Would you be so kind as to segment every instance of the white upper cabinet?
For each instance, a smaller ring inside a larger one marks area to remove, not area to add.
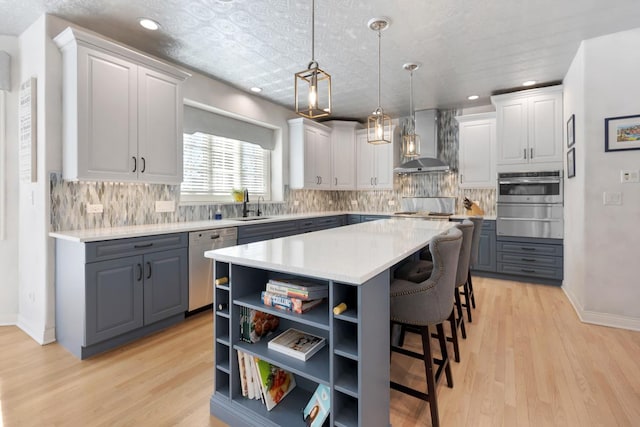
[[[362,190],[388,190],[393,189],[393,170],[399,161],[399,156],[397,127],[393,125],[392,132],[391,143],[376,145],[367,143],[367,130],[361,130],[356,133],[357,183],[357,189]]]
[[[492,188],[496,187],[495,130],[496,121],[494,112],[489,113],[475,114],[455,117],[459,124],[459,173],[460,179],[459,184],[460,188]]]
[[[562,86],[555,86],[546,88],[542,88],[495,96],[491,98],[496,110],[497,170],[512,170],[514,165],[521,166],[525,165],[527,170],[538,170],[562,167],[563,158],[562,117]]]
[[[331,160],[332,174],[331,188],[335,190],[356,190],[356,132],[361,126],[358,122],[348,121],[330,121],[325,123],[331,127],[332,162]]]
[[[114,43],[76,29],[68,28],[54,39],[63,54],[63,175],[65,180],[115,181],[178,184],[182,181],[182,114],[183,110],[182,83],[189,75],[175,67]]]
[[[304,118],[289,119],[290,167],[290,186],[294,189],[322,189],[327,190],[331,188],[331,138],[330,133],[331,129],[326,126]]]

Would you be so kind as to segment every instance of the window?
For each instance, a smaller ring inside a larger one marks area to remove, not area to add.
[[[247,188],[252,197],[263,196],[265,200],[271,200],[271,183],[270,168],[271,152],[274,148],[275,142],[274,130],[263,125],[226,115],[222,112],[204,107],[185,105],[184,111],[183,158],[183,182],[181,186],[181,200],[188,202],[220,202],[232,200],[231,190]]]
[[[181,189],[182,199],[186,201],[219,201],[230,200],[232,189],[247,188],[252,197],[263,196],[266,200],[270,200],[270,151],[256,144],[200,132],[192,134],[183,134],[183,155],[184,177]]]

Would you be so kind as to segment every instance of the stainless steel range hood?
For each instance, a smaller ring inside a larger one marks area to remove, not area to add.
[[[402,164],[398,167],[394,169],[394,173],[418,173],[441,172],[450,170],[449,165],[437,158],[438,125],[437,122],[438,112],[434,109],[430,110],[421,110],[415,112],[415,124],[416,132],[420,137],[420,158],[410,160]]]

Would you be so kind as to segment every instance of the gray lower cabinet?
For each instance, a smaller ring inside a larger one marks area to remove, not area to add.
[[[478,255],[478,262],[472,266],[472,271],[477,271],[496,272],[496,224],[495,220],[484,220],[482,226],[480,237]]]
[[[188,233],[176,233],[164,235],[86,243],[73,242],[57,239],[56,246],[56,336],[57,341],[79,358],[85,358],[141,337],[183,320],[188,306]]]
[[[304,233],[338,227],[346,225],[346,215],[337,215],[335,216],[321,217],[298,220],[298,225],[299,233]]]
[[[521,280],[529,280],[542,283],[560,285],[563,278],[563,241],[558,239],[523,238],[513,237],[499,237],[497,241],[497,272],[515,276]]]
[[[284,221],[256,224],[238,227],[238,244],[245,244],[265,240],[298,234],[298,221],[294,220]]]

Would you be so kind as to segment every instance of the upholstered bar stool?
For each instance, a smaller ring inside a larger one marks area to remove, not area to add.
[[[427,393],[409,387],[393,381],[389,382],[391,388],[429,402],[433,427],[439,427],[439,419],[436,395],[436,386],[444,371],[448,386],[453,388],[453,382],[443,327],[442,323],[449,318],[452,311],[456,278],[460,249],[462,242],[462,232],[455,227],[435,237],[428,243],[434,258],[432,272],[428,279],[420,283],[394,278],[390,288],[390,317],[392,325],[397,324],[410,326],[419,330],[422,340],[423,354],[415,352],[391,344],[391,351],[423,360],[427,385]],[[442,359],[433,359],[430,340],[431,336],[430,330],[433,326],[437,329]],[[434,363],[437,367],[434,373]]]
[[[483,223],[483,217],[479,216],[473,216],[468,218],[474,225],[474,230],[472,242],[470,263],[470,267],[475,265],[478,263],[479,245],[480,239]],[[470,269],[469,267],[468,280],[468,296],[470,299],[471,304],[474,309],[476,308],[476,305]],[[469,314],[469,320],[471,323],[471,318]]]

